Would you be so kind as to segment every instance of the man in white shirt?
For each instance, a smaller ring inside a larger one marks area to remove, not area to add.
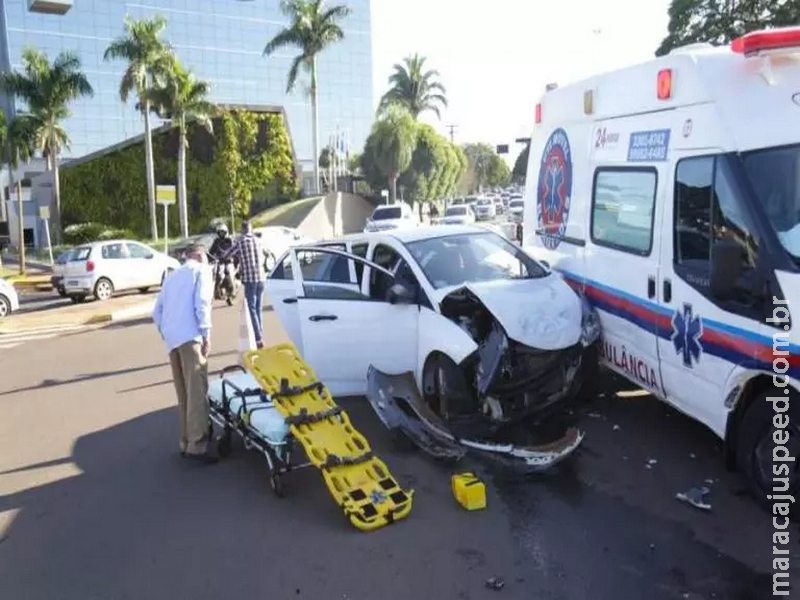
[[[207,361],[210,349],[211,314],[214,284],[205,249],[202,245],[192,245],[187,250],[185,263],[166,278],[156,301],[152,317],[167,347],[178,401],[180,429],[180,445],[181,455],[208,464],[216,462],[217,458],[209,443],[208,372]]]

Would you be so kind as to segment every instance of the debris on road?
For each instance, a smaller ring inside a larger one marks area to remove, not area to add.
[[[676,494],[676,498],[680,501],[691,505],[699,509],[707,511],[711,510],[712,506],[706,502],[706,497],[710,492],[710,488],[703,486],[699,486],[690,489],[686,492],[680,492]]]
[[[615,424],[612,429],[615,431],[616,431],[620,430],[620,426]]]
[[[505,584],[504,579],[497,577],[491,577],[485,581],[485,587],[494,591],[498,591],[502,590]]]
[[[589,412],[591,413],[587,413],[587,416],[591,418],[601,418],[602,416],[601,414],[593,412]]]
[[[658,463],[658,460],[650,458],[650,459],[647,460],[646,468],[651,469],[652,469],[652,467]]]

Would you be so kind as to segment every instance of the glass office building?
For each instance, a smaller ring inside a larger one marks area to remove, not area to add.
[[[72,106],[73,116],[65,123],[72,147],[64,152],[64,157],[78,157],[101,149],[143,132],[142,118],[134,109],[134,100],[123,106],[118,91],[124,63],[103,61],[103,54],[110,41],[123,33],[123,19],[126,13],[137,19],[161,13],[168,23],[164,38],[171,42],[183,63],[199,77],[211,83],[211,99],[219,103],[282,106],[287,110],[290,131],[298,158],[307,172],[313,167],[311,105],[306,93],[307,78],[299,80],[295,93],[286,96],[286,76],[295,52],[290,48],[268,58],[262,55],[264,45],[287,23],[279,8],[280,0],[18,0],[1,0],[3,9],[0,27],[0,69],[19,69],[23,47],[30,46],[46,51],[51,59],[62,50],[77,50],[95,92],[94,98],[76,101]],[[319,58],[320,147],[324,147],[337,129],[347,138],[352,151],[361,150],[373,119],[370,0],[334,0],[350,7],[353,14],[343,23],[346,39],[326,50]]]

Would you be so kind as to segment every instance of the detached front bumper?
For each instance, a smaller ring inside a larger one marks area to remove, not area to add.
[[[584,433],[571,427],[559,440],[540,446],[524,446],[477,439],[456,438],[447,426],[425,403],[416,385],[413,374],[388,375],[370,366],[367,376],[367,397],[378,417],[390,432],[404,435],[430,456],[439,459],[459,460],[469,451],[501,463],[515,470],[530,473],[548,469],[570,456],[582,442]]]

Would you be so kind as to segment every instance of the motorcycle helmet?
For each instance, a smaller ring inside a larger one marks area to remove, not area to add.
[[[224,224],[219,224],[216,229],[217,236],[221,238],[227,237],[228,233],[228,229],[226,225]]]

